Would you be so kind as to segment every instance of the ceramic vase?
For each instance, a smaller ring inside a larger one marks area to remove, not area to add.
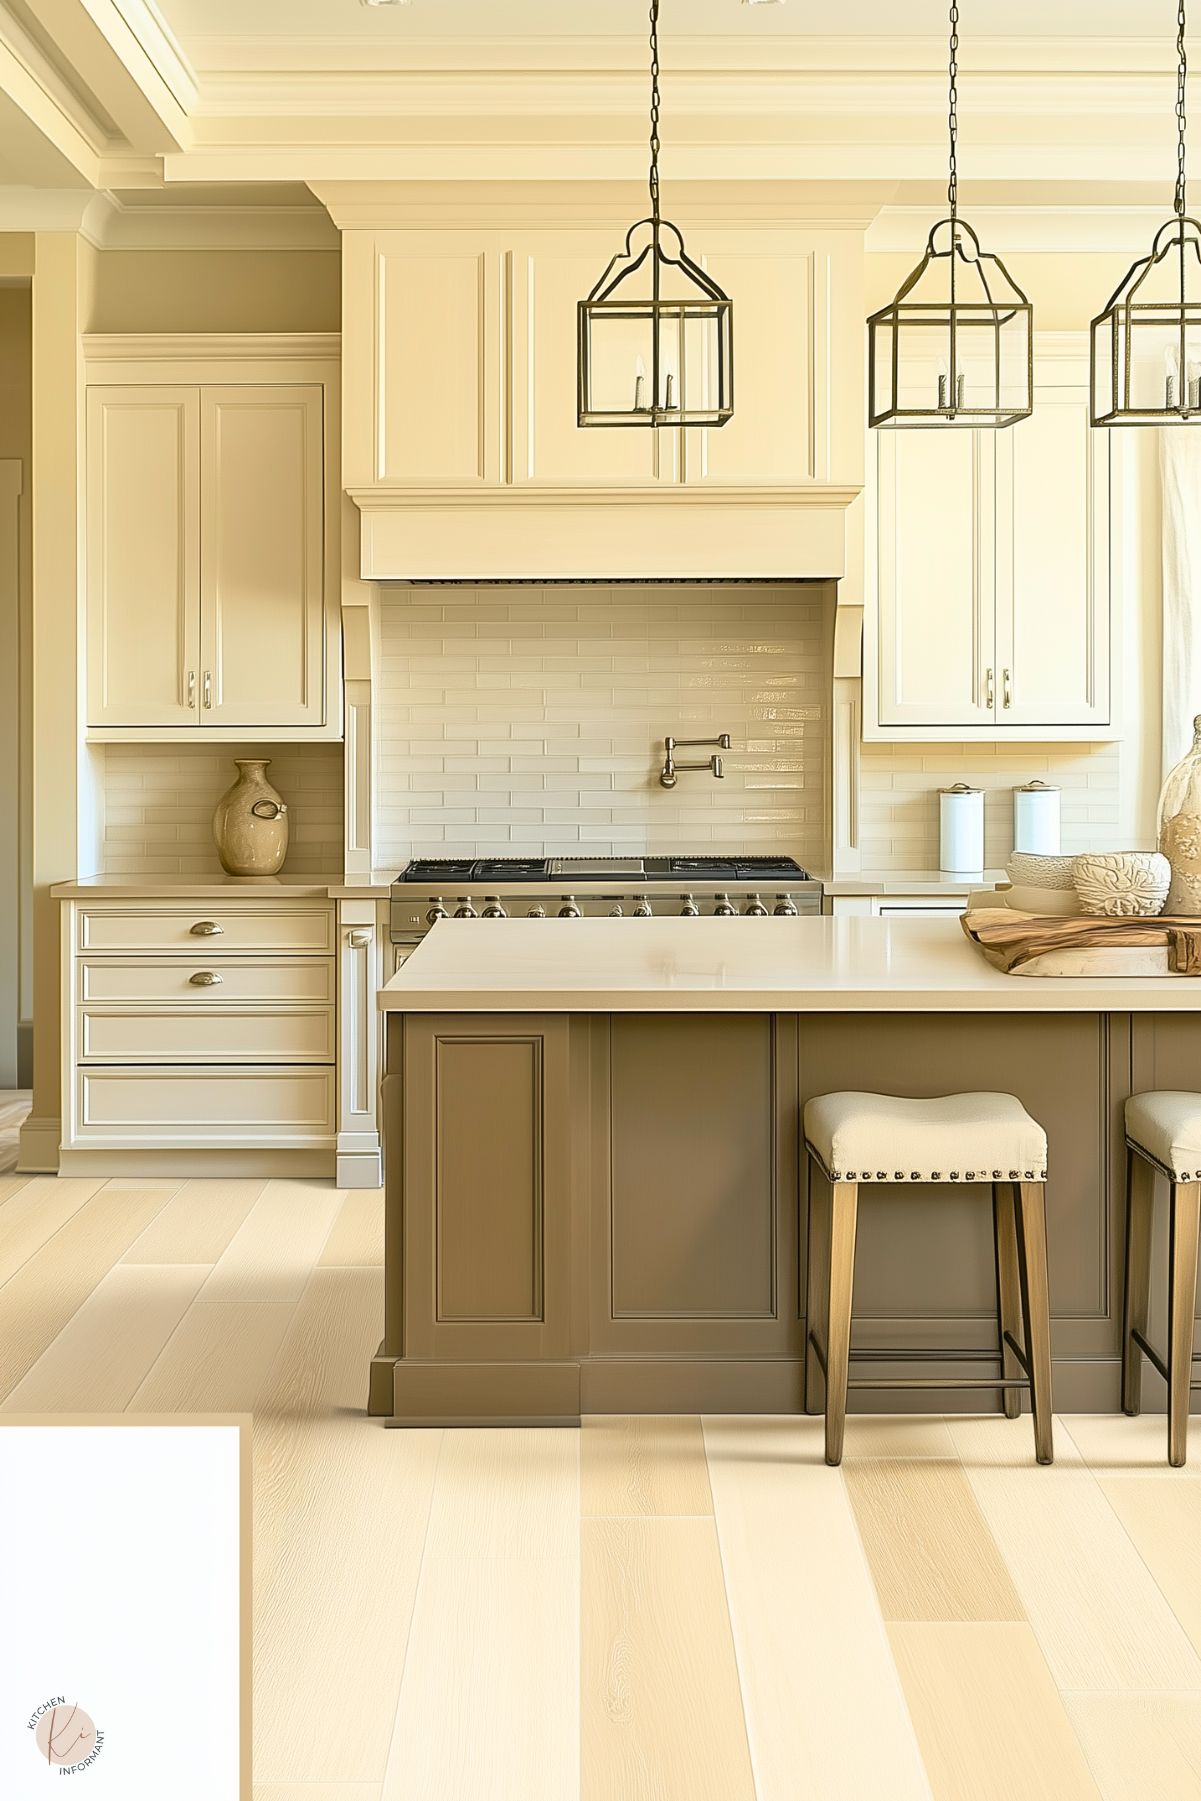
[[[289,825],[287,805],[264,776],[270,759],[234,759],[239,776],[217,804],[213,818],[213,834],[221,864],[228,874],[240,876],[271,876],[282,868],[288,847]]]
[[[1158,847],[1171,865],[1172,879],[1165,911],[1171,915],[1201,915],[1201,715],[1194,719],[1194,740],[1190,750],[1168,775],[1161,794],[1158,812]]]

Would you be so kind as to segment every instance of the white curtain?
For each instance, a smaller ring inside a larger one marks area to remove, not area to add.
[[[1159,434],[1163,503],[1163,667],[1162,760],[1164,776],[1181,759],[1192,742],[1194,716],[1201,714],[1201,427],[1162,429]]]

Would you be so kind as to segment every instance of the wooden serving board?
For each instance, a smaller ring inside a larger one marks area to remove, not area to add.
[[[1140,948],[1166,949],[1170,973],[1201,977],[1201,916],[1107,917],[1060,915],[1042,917],[1015,913],[1002,908],[973,909],[960,916],[964,932],[990,963],[1005,973],[1013,973],[1032,960],[1059,952]]]

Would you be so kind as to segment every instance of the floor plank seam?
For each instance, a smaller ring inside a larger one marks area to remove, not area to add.
[[[380,1779],[381,1798],[387,1788],[401,1709],[401,1701],[408,1669],[414,1622],[416,1618],[426,1572],[426,1556],[429,1540],[429,1531],[447,1436],[445,1429],[441,1429],[437,1454],[426,1507],[420,1558],[405,1637],[405,1641],[398,1682],[392,1724]]]

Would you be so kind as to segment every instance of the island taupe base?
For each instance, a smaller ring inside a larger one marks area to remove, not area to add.
[[[371,1369],[369,1411],[401,1423],[571,1423],[590,1412],[785,1412],[802,1410],[807,1182],[799,1113],[808,1096],[841,1087],[926,1096],[973,1088],[1014,1092],[1049,1131],[1048,1217],[1056,1406],[1077,1411],[1118,1408],[1125,1161],[1121,1107],[1134,1089],[1201,1087],[1201,1018],[1193,1014],[801,1014],[439,1015],[390,1013],[383,1101],[387,1206],[385,1335]],[[989,1188],[966,1183],[960,1188],[863,1189],[855,1293],[855,1343],[898,1353],[870,1366],[881,1376],[988,1373],[998,1345]],[[857,1391],[862,1410],[978,1408],[980,1399],[928,1390]],[[1147,1405],[1161,1405],[1158,1379],[1148,1373]]]

